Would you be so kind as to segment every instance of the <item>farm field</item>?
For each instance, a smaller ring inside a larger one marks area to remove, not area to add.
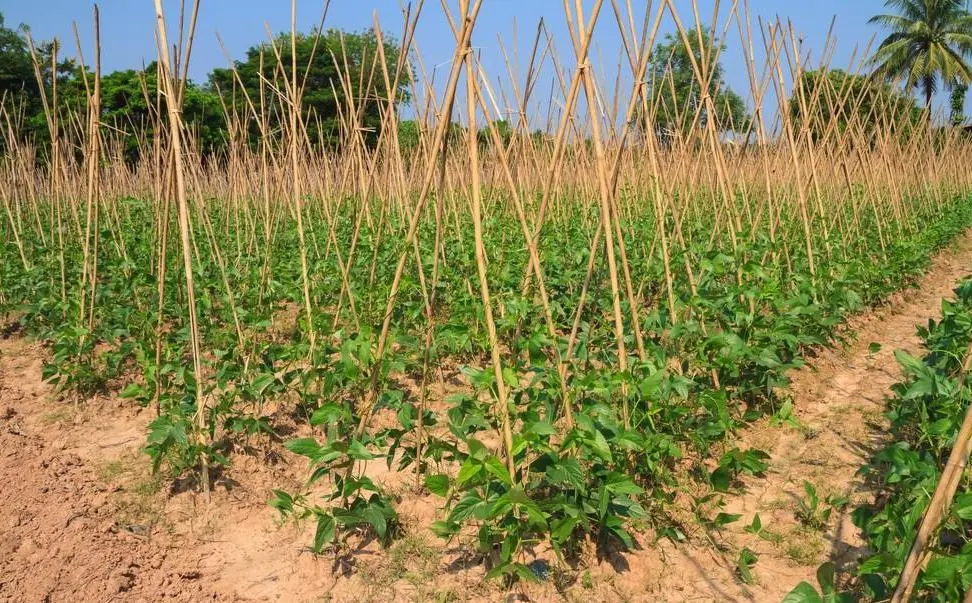
[[[921,600],[960,600],[972,585],[972,491],[964,466],[969,444],[967,371],[972,358],[972,137],[934,111],[928,79],[900,81],[859,57],[843,71],[826,65],[836,43],[829,35],[817,65],[790,22],[755,19],[745,2],[716,8],[706,24],[697,4],[596,2],[562,7],[569,35],[558,43],[541,22],[528,56],[505,61],[505,74],[487,73],[477,46],[481,1],[409,6],[394,36],[375,26],[361,35],[297,28],[272,37],[202,85],[187,81],[199,3],[176,13],[145,3],[162,52],[145,71],[101,73],[98,10],[94,46],[62,66],[63,50],[16,31],[28,76],[1,101],[0,200],[0,484],[0,598],[14,600],[548,601],[885,600],[905,588]],[[444,9],[454,43],[451,59],[428,73],[415,36],[424,13]],[[740,53],[749,81],[745,99],[728,88],[722,66],[728,52]],[[619,44],[616,74],[590,67],[600,36]],[[929,92],[924,107],[910,96],[914,87]],[[960,77],[946,70],[945,85],[957,88]]]
[[[121,592],[134,599],[309,600],[471,599],[488,600],[503,598],[504,588],[483,580],[484,572],[475,563],[448,571],[441,569],[461,556],[459,548],[443,547],[422,531],[434,518],[435,497],[412,493],[387,474],[375,478],[403,496],[399,508],[411,532],[386,554],[374,542],[358,555],[357,571],[341,579],[342,567],[316,561],[304,550],[310,532],[277,522],[265,502],[267,488],[302,483],[300,464],[276,467],[244,455],[234,459],[235,487],[214,493],[214,501],[203,506],[190,490],[172,494],[150,472],[140,452],[151,413],[113,397],[97,397],[81,408],[65,407],[40,376],[49,352],[12,332],[0,344],[0,400],[4,409],[2,449],[6,451],[0,470],[11,487],[1,521],[30,543],[3,561],[4,586],[38,599],[50,593],[54,600],[76,593],[84,598],[109,598]],[[878,310],[850,321],[856,341],[844,348],[825,351],[792,377],[793,419],[799,428],[766,417],[740,433],[736,441],[769,451],[771,464],[764,476],[744,478],[744,489],[726,496],[725,512],[743,516],[717,537],[725,552],[710,546],[700,528],[688,523],[687,543],[654,542],[651,531],[636,535],[643,548],[627,554],[624,572],[607,562],[590,566],[588,586],[574,585],[573,596],[603,599],[655,600],[728,599],[779,600],[802,580],[813,582],[818,563],[832,555],[847,562],[864,542],[852,525],[848,507],[819,530],[807,530],[794,515],[790,497],[805,497],[801,480],[809,480],[823,493],[864,502],[874,490],[855,475],[872,451],[890,440],[881,413],[892,383],[901,378],[893,359],[894,349],[921,354],[915,326],[939,314],[935,307],[970,269],[972,239],[965,237],[941,254],[917,285]],[[746,547],[759,555],[753,586],[739,583],[731,550]],[[556,587],[547,583],[526,588],[533,600],[557,599]],[[757,514],[765,526],[766,539],[745,531]],[[151,539],[139,532],[155,523]],[[8,535],[3,546],[13,547],[17,541]]]

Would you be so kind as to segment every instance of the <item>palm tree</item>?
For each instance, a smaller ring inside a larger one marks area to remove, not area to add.
[[[931,117],[932,98],[939,85],[939,77],[949,89],[972,83],[972,66],[968,60],[972,55],[972,15],[963,5],[966,0],[886,0],[885,6],[896,10],[898,14],[885,14],[874,16],[868,23],[881,25],[892,31],[881,44],[871,60],[875,68],[874,76],[883,79],[905,81],[909,87],[919,88],[923,94],[929,121]]]

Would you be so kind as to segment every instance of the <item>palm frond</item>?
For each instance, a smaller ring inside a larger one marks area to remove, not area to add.
[[[968,82],[972,76],[972,66],[966,57],[972,57],[972,16],[964,6],[966,0],[886,0],[885,5],[897,14],[882,14],[872,17],[868,22],[881,26],[890,32],[868,62],[873,68],[872,77],[887,80],[903,80],[908,87],[920,87],[928,103],[938,89],[940,80],[950,87]]]
[[[900,15],[884,14],[880,14],[874,16],[869,19],[868,23],[883,26],[888,29],[895,32],[907,32],[915,22]]]

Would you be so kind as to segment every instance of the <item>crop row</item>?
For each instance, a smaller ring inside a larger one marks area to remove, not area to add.
[[[972,209],[966,200],[908,206],[917,228],[899,224],[899,235],[882,247],[877,232],[880,216],[858,215],[862,235],[848,244],[816,234],[818,279],[810,276],[798,228],[774,244],[761,231],[732,248],[727,236],[712,240],[704,220],[685,226],[687,246],[671,250],[670,263],[697,266],[692,283],[684,276],[673,280],[674,315],[666,311],[664,261],[655,240],[656,217],[647,209],[633,216],[623,231],[630,279],[638,288],[638,307],[622,302],[627,347],[623,371],[615,344],[609,269],[603,257],[591,259],[591,220],[578,203],[539,244],[552,321],[574,327],[551,340],[541,299],[522,288],[530,254],[510,239],[517,219],[498,205],[482,231],[489,258],[487,275],[497,310],[495,330],[504,354],[505,413],[497,408],[499,385],[489,366],[488,324],[472,278],[477,269],[471,224],[461,222],[444,233],[444,262],[426,252],[421,270],[406,272],[392,317],[387,352],[379,358],[376,349],[399,243],[392,234],[404,226],[391,223],[384,238],[361,228],[356,244],[353,213],[331,222],[309,210],[303,226],[323,240],[331,223],[335,245],[311,245],[308,259],[315,332],[326,333],[312,349],[301,313],[302,293],[296,224],[281,217],[269,247],[257,220],[247,233],[232,206],[213,203],[197,215],[197,261],[194,267],[206,380],[198,384],[186,360],[191,353],[183,274],[167,271],[159,299],[157,229],[150,204],[130,197],[112,203],[117,222],[105,223],[93,322],[79,313],[80,286],[59,286],[79,282],[84,250],[78,241],[58,247],[53,236],[23,242],[30,262],[3,262],[3,311],[19,311],[23,325],[53,348],[46,376],[80,395],[112,387],[159,412],[148,435],[147,452],[170,476],[192,475],[202,461],[228,467],[235,441],[276,435],[280,403],[307,422],[315,435],[285,442],[288,449],[312,461],[307,491],[277,492],[272,504],[285,513],[316,518],[315,551],[366,529],[389,541],[396,533],[395,501],[365,474],[369,460],[414,473],[419,484],[442,497],[442,518],[432,529],[447,538],[472,525],[495,574],[533,576],[519,560],[527,543],[545,540],[569,557],[584,538],[630,545],[632,520],[661,522],[689,462],[706,488],[731,489],[738,474],[764,467],[761,451],[728,449],[731,434],[742,424],[776,408],[776,393],[810,346],[828,343],[846,316],[878,302],[907,284],[927,265],[929,257],[972,223]],[[462,384],[443,399],[432,400],[426,385],[459,366]],[[435,249],[436,228],[424,223],[417,236],[419,250]],[[207,403],[203,438],[196,429],[197,392]],[[324,503],[309,494],[316,482],[330,483]],[[4,237],[4,257],[19,253],[12,237]],[[502,446],[504,413],[511,428],[508,451]],[[374,416],[393,416],[392,426],[374,427]],[[359,248],[350,260],[334,250]],[[718,468],[704,469],[712,457]]]
[[[919,359],[901,351],[896,355],[906,377],[893,388],[886,415],[890,423],[890,442],[874,455],[864,473],[876,486],[875,501],[857,508],[853,519],[865,536],[871,554],[859,564],[860,588],[863,594],[874,600],[886,600],[897,585],[905,561],[953,448],[958,444],[960,429],[972,396],[972,390],[966,380],[968,350],[972,339],[972,280],[967,279],[954,290],[955,298],[942,301],[942,318],[919,329],[926,353]],[[972,485],[967,471],[961,476],[955,497],[943,515],[944,520],[933,532],[914,591],[915,600],[960,601],[972,585],[972,546],[969,542],[969,531],[972,518]]]

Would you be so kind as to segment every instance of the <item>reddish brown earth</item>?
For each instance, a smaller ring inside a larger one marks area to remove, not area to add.
[[[255,443],[246,454],[234,454],[231,480],[221,480],[208,503],[192,491],[178,491],[150,473],[147,457],[139,452],[152,413],[110,396],[77,403],[60,399],[40,377],[46,349],[15,333],[0,338],[0,601],[321,601],[458,600],[679,601],[776,601],[802,580],[810,580],[821,561],[852,562],[863,545],[846,513],[837,513],[823,530],[805,529],[794,515],[806,479],[824,496],[838,493],[856,504],[871,495],[856,473],[882,439],[884,396],[900,375],[892,354],[895,349],[919,350],[914,328],[940,313],[940,302],[972,265],[972,237],[966,236],[937,259],[918,287],[894,298],[887,306],[851,322],[854,341],[842,349],[826,350],[793,377],[794,422],[782,425],[766,419],[741,433],[737,445],[759,447],[772,455],[766,477],[747,479],[743,493],[727,497],[725,510],[743,517],[718,533],[706,534],[696,524],[684,523],[687,541],[679,546],[644,535],[638,551],[583,567],[569,580],[526,586],[523,593],[509,593],[483,581],[482,568],[465,562],[459,544],[438,542],[425,527],[435,519],[436,500],[411,493],[411,476],[388,472],[378,463],[368,472],[398,495],[407,535],[387,552],[370,543],[348,556],[314,558],[306,549],[312,526],[283,524],[266,504],[271,488],[297,489],[305,467],[300,460],[267,443]],[[736,558],[744,546],[759,554],[752,585],[741,584],[735,573]],[[742,531],[758,512],[770,541]],[[880,352],[870,352],[870,343],[881,343]]]

